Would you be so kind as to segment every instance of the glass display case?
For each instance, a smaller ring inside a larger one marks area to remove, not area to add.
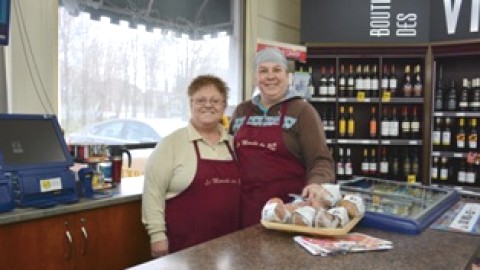
[[[422,231],[460,199],[460,194],[453,189],[427,186],[367,177],[357,177],[352,180],[344,181],[340,183],[342,193],[357,193],[361,195],[364,200],[366,212],[360,223],[361,225],[408,234],[417,234]]]

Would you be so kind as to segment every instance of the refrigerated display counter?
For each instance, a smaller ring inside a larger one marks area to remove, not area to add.
[[[455,189],[426,186],[422,185],[368,177],[356,177],[352,180],[342,181],[340,183],[342,193],[356,193],[361,195],[364,200],[366,212],[360,223],[360,225],[407,234],[418,234],[421,232],[462,197]]]

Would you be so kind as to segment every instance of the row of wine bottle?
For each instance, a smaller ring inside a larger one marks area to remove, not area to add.
[[[434,102],[434,109],[437,111],[480,111],[480,78],[473,78],[471,81],[467,78],[462,78],[462,86],[459,90],[455,84],[455,80],[451,80],[450,87],[447,92],[443,87],[443,83],[440,79],[435,95]]]
[[[417,149],[404,148],[403,151],[397,151],[397,148],[392,148],[382,147],[380,158],[377,158],[377,148],[363,148],[363,157],[361,161],[359,171],[355,171],[355,169],[352,165],[351,148],[346,148],[346,153],[343,147],[338,147],[338,156],[336,166],[337,177],[340,179],[347,179],[353,175],[363,175],[403,181],[414,182],[419,181],[420,165]]]
[[[380,97],[423,97],[423,83],[420,64],[415,64],[412,72],[410,64],[405,65],[400,87],[398,81],[395,64],[389,65],[383,65],[383,71],[381,76],[378,75],[377,65],[364,65],[358,64],[354,71],[354,64],[349,64],[347,69],[345,64],[341,64],[338,76],[338,88],[337,86],[337,79],[333,65],[328,68],[329,72],[327,74],[327,67],[322,65],[319,80],[314,80],[311,67],[309,70],[311,77],[309,89],[312,97],[336,97],[338,89],[338,97]]]
[[[381,138],[390,139],[417,139],[421,138],[421,122],[417,110],[417,106],[408,106],[394,106],[390,107],[384,106],[382,114],[380,118],[377,114],[377,107],[372,105],[368,125],[369,132],[368,133],[370,138],[377,138],[379,130]],[[358,138],[357,131],[357,123],[353,106],[340,106],[338,121],[338,134],[339,138]],[[332,114],[328,114],[324,123],[327,130],[331,131],[335,130],[334,120]],[[397,109],[401,111],[401,115],[397,115]]]
[[[477,164],[466,163],[466,159],[457,159],[445,157],[433,157],[432,161],[431,174],[431,180],[438,183],[444,182],[448,182],[456,184],[458,183],[461,184],[473,184],[479,181],[480,171],[480,166]]]
[[[475,151],[478,147],[478,130],[477,125],[478,121],[477,118],[458,118],[454,120],[452,117],[436,117],[434,120],[434,127],[432,133],[432,140],[433,150],[438,151]]]

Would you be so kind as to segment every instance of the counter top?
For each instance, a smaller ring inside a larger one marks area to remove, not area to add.
[[[344,270],[353,269],[357,270],[366,269],[389,269],[396,270],[413,269],[436,270],[440,269],[459,270],[464,269],[480,245],[480,236],[427,229],[419,235],[407,235],[363,227],[357,227],[353,230],[392,241],[394,245],[393,250],[356,253],[324,257],[314,256],[292,241],[294,234],[266,229],[260,225],[251,227],[172,254],[131,268],[130,270],[165,269],[177,269],[181,270],[196,269],[227,269],[231,270],[266,269],[274,269],[278,270],[287,269],[340,269]]]
[[[111,197],[99,199],[93,199],[81,198],[79,202],[68,204],[60,204],[50,208],[41,209],[33,208],[15,208],[13,211],[9,212],[0,213],[0,225],[13,223],[63,214],[71,213],[118,204],[124,203],[132,201],[141,200],[141,195],[143,191],[143,176],[135,177],[123,178],[120,185],[107,191],[113,192]]]

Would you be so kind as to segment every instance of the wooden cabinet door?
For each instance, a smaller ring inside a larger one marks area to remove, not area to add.
[[[73,269],[74,263],[74,241],[72,233],[75,227],[71,219],[71,215],[60,216],[0,226],[0,263],[2,269]]]
[[[141,202],[137,201],[77,213],[75,216],[78,227],[74,237],[79,238],[79,247],[76,251],[76,269],[122,269],[147,261],[151,259],[149,254],[149,239],[145,229],[141,221]]]

